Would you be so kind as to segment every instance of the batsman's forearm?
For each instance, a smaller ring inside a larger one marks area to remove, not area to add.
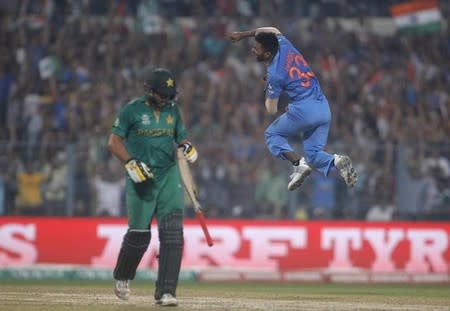
[[[126,162],[132,158],[132,157],[128,152],[121,138],[115,134],[111,134],[108,141],[108,148],[113,155],[117,158],[123,163],[125,164]]]

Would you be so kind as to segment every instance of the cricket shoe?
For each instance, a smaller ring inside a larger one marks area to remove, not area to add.
[[[114,291],[117,297],[122,300],[128,300],[130,295],[129,282],[129,280],[116,280],[115,285],[115,289]]]
[[[334,164],[343,178],[348,187],[352,187],[356,184],[357,180],[357,172],[353,167],[351,160],[348,156],[335,154],[334,157]]]
[[[288,185],[288,190],[292,191],[296,189],[302,185],[305,179],[309,176],[312,171],[312,168],[308,165],[303,157],[300,160],[300,161],[298,166],[293,166],[293,172],[290,176],[290,181]]]
[[[172,294],[168,293],[161,295],[161,298],[157,299],[155,303],[162,306],[176,306],[178,305],[177,300]]]

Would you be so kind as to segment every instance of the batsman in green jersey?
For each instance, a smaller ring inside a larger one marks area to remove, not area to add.
[[[176,159],[175,145],[183,149],[184,155],[189,162],[195,162],[198,156],[196,149],[186,138],[186,130],[181,118],[179,109],[174,101],[177,91],[174,77],[168,70],[160,68],[153,70],[145,84],[147,94],[129,102],[121,109],[114,123],[108,143],[109,151],[123,163],[128,175],[126,190],[126,201],[128,212],[128,230],[124,237],[114,271],[115,285],[115,293],[121,299],[125,300],[129,298],[129,281],[134,279],[137,268],[151,240],[150,224],[156,216],[160,243],[158,276],[155,291],[155,303],[167,306],[177,305],[176,292],[183,248],[183,191]]]

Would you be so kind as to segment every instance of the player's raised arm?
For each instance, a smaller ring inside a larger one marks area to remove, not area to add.
[[[228,34],[228,37],[232,43],[238,42],[242,39],[250,37],[254,37],[259,33],[265,32],[266,33],[273,33],[276,35],[281,34],[281,33],[277,28],[273,27],[261,27],[259,28],[258,28],[246,31],[238,32],[232,32]]]
[[[277,35],[281,34],[280,30],[274,27],[259,27],[261,28],[257,28],[255,34],[256,36],[259,33],[275,33],[273,34]]]

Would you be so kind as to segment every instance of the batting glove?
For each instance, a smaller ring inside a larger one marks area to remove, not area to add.
[[[198,156],[198,154],[196,148],[189,142],[188,142],[178,146],[182,148],[183,148],[183,154],[187,161],[191,163],[193,163],[197,160]]]
[[[132,181],[136,183],[140,183],[145,181],[154,177],[154,176],[149,167],[144,163],[133,158],[132,158],[125,163],[125,169],[126,169],[129,176],[132,180]]]

